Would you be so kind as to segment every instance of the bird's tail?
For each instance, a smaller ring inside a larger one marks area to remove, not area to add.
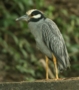
[[[66,47],[65,47],[64,51],[65,49],[64,54],[61,58],[61,60],[58,60],[58,69],[61,70],[67,70],[65,69],[70,68],[70,64],[69,57]]]

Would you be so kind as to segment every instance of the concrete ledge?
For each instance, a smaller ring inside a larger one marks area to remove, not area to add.
[[[8,82],[0,83],[0,90],[79,90],[79,77],[77,77],[75,78],[66,79],[55,81],[57,80],[49,80],[47,81],[43,80],[32,82],[14,82],[12,83]]]

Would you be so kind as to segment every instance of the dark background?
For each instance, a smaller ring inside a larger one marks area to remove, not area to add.
[[[44,59],[44,55],[36,48],[34,39],[27,27],[27,23],[25,22],[16,22],[15,19],[25,14],[27,10],[32,9],[38,9],[44,12],[45,16],[55,21],[64,37],[68,50],[70,58],[71,66],[72,67],[68,70],[60,73],[60,77],[74,77],[79,76],[79,4],[79,0],[0,0],[0,82],[11,81],[21,81],[25,80],[30,81],[40,79],[45,79],[45,67],[44,69],[45,61],[42,59]],[[52,72],[50,78],[54,76],[52,76],[53,72],[53,62],[50,61],[49,64],[49,68]]]

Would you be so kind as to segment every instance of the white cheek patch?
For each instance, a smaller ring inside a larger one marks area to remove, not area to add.
[[[36,15],[32,16],[33,18],[37,18],[36,19],[41,17],[41,14]]]

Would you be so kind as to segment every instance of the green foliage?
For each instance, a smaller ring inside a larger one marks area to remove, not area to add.
[[[9,71],[10,70],[16,71],[25,74],[27,76],[29,76],[29,80],[33,80],[35,77],[39,77],[36,75],[39,75],[41,79],[43,77],[41,72],[44,72],[40,70],[41,66],[42,65],[38,64],[38,59],[39,53],[36,58],[35,45],[34,40],[32,35],[30,33],[25,22],[16,22],[15,19],[20,16],[24,14],[28,9],[35,8],[39,9],[43,11],[44,11],[46,16],[52,19],[56,22],[60,29],[65,39],[68,50],[70,54],[70,59],[72,59],[71,61],[72,65],[72,69],[75,68],[78,72],[78,64],[74,64],[75,62],[77,63],[78,61],[79,55],[78,57],[79,51],[79,18],[74,14],[70,14],[67,9],[61,9],[58,11],[55,6],[51,5],[51,4],[47,6],[47,5],[44,0],[10,0],[0,0],[0,53],[4,55],[4,54],[9,57],[4,59],[7,60],[7,58],[10,65],[7,64],[5,67],[5,70]],[[36,72],[37,71],[37,74],[35,74]],[[39,70],[39,73],[38,71],[36,70]],[[27,79],[26,76],[25,79]]]

